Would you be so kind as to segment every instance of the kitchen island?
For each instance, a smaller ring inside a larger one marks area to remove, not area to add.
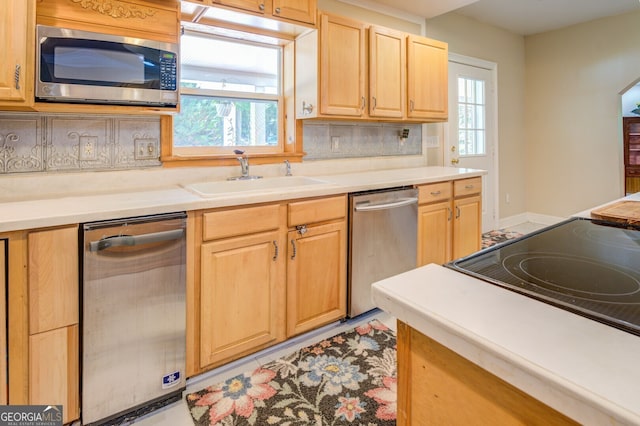
[[[398,424],[470,424],[640,424],[640,366],[637,361],[640,345],[638,336],[575,314],[442,266],[431,264],[373,284],[372,296],[376,305],[398,319]]]

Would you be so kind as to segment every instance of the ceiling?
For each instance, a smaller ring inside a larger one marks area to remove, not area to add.
[[[452,11],[477,20],[500,27],[515,33],[523,35],[531,35],[597,19],[604,17],[617,15],[627,12],[640,10],[640,0],[635,0],[370,0],[375,3],[427,18],[431,18]]]

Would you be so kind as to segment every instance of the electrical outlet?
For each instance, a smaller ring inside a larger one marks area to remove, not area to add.
[[[334,136],[332,137],[331,138],[331,151],[334,152],[340,152],[340,139],[338,136]]]
[[[98,141],[98,137],[94,136],[83,135],[79,137],[79,151],[78,156],[80,161],[93,161],[97,160]]]
[[[505,198],[506,204],[509,204],[510,202],[510,194],[508,193],[507,192]]]
[[[152,139],[142,138],[140,139],[135,139],[135,144],[134,159],[138,160],[158,159],[157,143],[157,139]]]

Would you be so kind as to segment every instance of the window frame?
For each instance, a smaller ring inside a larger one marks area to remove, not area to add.
[[[304,155],[302,148],[302,124],[288,110],[294,106],[293,91],[287,88],[293,86],[294,76],[294,70],[292,66],[286,64],[293,64],[294,47],[293,40],[281,39],[275,44],[251,41],[241,37],[221,37],[238,42],[276,47],[280,49],[278,95],[268,94],[208,89],[199,89],[180,87],[180,95],[200,95],[252,100],[272,100],[277,102],[278,112],[278,144],[269,146],[241,146],[209,147],[180,147],[174,145],[174,114],[162,117],[161,124],[163,134],[161,152],[161,162],[170,167],[178,166],[217,165],[221,166],[238,164],[233,149],[244,149],[250,157],[253,164],[267,164],[280,162],[287,160],[294,162],[301,162]],[[201,31],[188,31],[193,34]],[[201,33],[208,35],[205,31]]]

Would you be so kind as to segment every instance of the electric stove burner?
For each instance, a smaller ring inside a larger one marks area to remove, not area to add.
[[[599,301],[607,303],[640,304],[640,274],[623,266],[603,264],[590,258],[584,258],[555,253],[520,253],[506,257],[502,263],[506,271],[518,279],[526,281],[529,285],[577,298]]]
[[[489,248],[450,263],[445,266],[494,284],[635,334],[640,335],[640,230],[623,228],[619,225],[579,218],[574,218],[559,224]]]

